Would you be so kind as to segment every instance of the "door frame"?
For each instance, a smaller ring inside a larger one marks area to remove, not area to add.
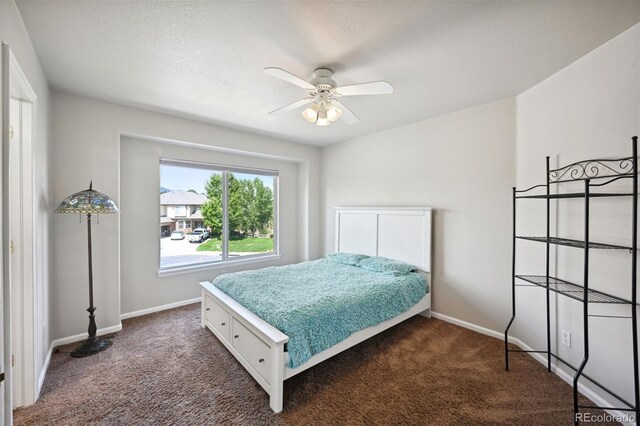
[[[2,271],[2,322],[1,326],[2,330],[2,369],[5,381],[0,384],[0,394],[2,398],[2,418],[3,424],[12,425],[12,406],[10,387],[10,378],[8,373],[10,365],[10,357],[11,339],[6,330],[10,327],[10,314],[7,310],[7,304],[3,302],[10,299],[10,289],[7,285],[9,274],[6,268],[10,261],[6,248],[8,245],[8,221],[2,220],[2,226],[0,230],[2,234],[2,243],[0,249],[2,260],[0,267]],[[5,199],[8,170],[4,165],[8,150],[9,124],[9,47],[2,42],[0,53],[0,119],[2,132],[1,136],[2,146],[0,150],[0,173],[2,181],[2,194],[0,198],[1,209],[0,214],[2,219],[6,218],[8,207]]]
[[[23,220],[19,235],[22,259],[22,286],[21,291],[22,325],[22,371],[23,405],[30,405],[38,399],[40,389],[37,368],[38,357],[37,353],[39,333],[36,329],[37,319],[37,298],[35,282],[36,274],[35,209],[37,205],[35,198],[35,140],[37,136],[37,96],[8,45],[3,45],[3,59],[8,60],[9,70],[8,80],[4,86],[8,88],[8,93],[3,92],[3,119],[5,134],[9,137],[9,112],[9,98],[15,98],[31,103],[31,120],[30,137],[21,150],[22,208]],[[5,419],[13,408],[12,344],[12,324],[13,316],[11,306],[13,290],[10,285],[5,285],[4,298],[4,316],[5,370],[7,378],[5,389]],[[9,220],[3,220],[3,255],[5,283],[10,283],[10,250],[11,238]],[[3,218],[9,219],[9,206],[4,201],[8,199],[10,184],[8,177],[8,143],[4,143],[3,148]]]

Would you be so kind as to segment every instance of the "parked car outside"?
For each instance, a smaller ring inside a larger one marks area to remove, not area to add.
[[[182,231],[178,230],[171,233],[171,240],[183,240],[185,237],[185,233]]]
[[[206,240],[209,236],[209,232],[205,229],[201,228],[196,228],[188,238],[189,242],[196,242],[201,243]]]

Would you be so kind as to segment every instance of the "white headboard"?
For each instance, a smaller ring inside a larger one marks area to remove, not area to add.
[[[420,270],[426,272],[431,272],[431,208],[425,207],[400,208],[370,207],[340,207],[335,209],[335,252],[357,253],[375,256],[381,256],[405,262],[415,266]]]

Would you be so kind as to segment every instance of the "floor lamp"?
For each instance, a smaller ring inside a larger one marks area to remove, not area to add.
[[[111,346],[112,342],[108,340],[96,337],[97,326],[96,325],[94,312],[96,309],[93,302],[93,282],[92,259],[91,221],[92,215],[107,214],[116,214],[119,210],[114,201],[106,195],[92,189],[92,181],[88,190],[81,191],[73,194],[65,199],[56,210],[56,213],[76,213],[81,215],[86,214],[87,218],[88,242],[88,267],[89,289],[89,316],[88,339],[83,342],[80,346],[71,352],[71,356],[76,357],[86,357],[105,350]]]

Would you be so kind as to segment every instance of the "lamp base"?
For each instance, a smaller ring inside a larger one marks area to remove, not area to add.
[[[71,354],[72,357],[87,357],[103,351],[109,348],[112,344],[112,342],[108,340],[99,338],[94,336],[89,338],[83,342],[80,346],[72,351]]]

